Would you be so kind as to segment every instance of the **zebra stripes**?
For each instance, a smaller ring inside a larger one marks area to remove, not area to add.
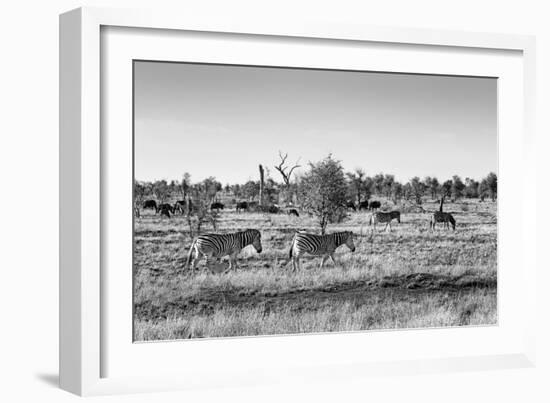
[[[376,212],[372,214],[369,221],[369,225],[373,225],[375,227],[372,229],[376,229],[377,223],[386,223],[385,230],[389,227],[391,232],[391,221],[395,219],[400,223],[400,211],[392,211],[390,212]]]
[[[249,229],[240,232],[225,234],[207,234],[199,236],[194,240],[189,250],[185,267],[189,269],[191,264],[194,271],[200,259],[205,258],[208,268],[212,270],[210,261],[215,263],[216,271],[222,271],[220,260],[225,256],[229,256],[229,266],[227,270],[238,267],[237,257],[241,250],[249,245],[253,245],[258,254],[262,252],[261,234],[259,230],[253,229]],[[336,266],[334,254],[337,248],[345,244],[351,252],[355,252],[354,235],[352,231],[339,232],[323,235],[312,234],[302,231],[297,231],[292,239],[289,252],[289,262],[291,259],[293,272],[301,268],[300,258],[306,254],[322,257],[319,267],[322,269],[329,257]],[[369,225],[373,225],[375,230],[378,223],[386,224],[384,230],[389,227],[391,232],[391,224],[394,219],[401,224],[401,213],[397,211],[385,212],[378,211],[371,214],[369,218]],[[452,226],[455,231],[457,223],[451,213],[436,211],[431,214],[430,229],[434,231],[437,223],[443,223],[446,229]]]
[[[229,266],[228,270],[238,266],[236,258],[239,252],[245,247],[252,244],[258,253],[262,252],[261,236],[260,231],[253,229],[249,229],[240,232],[225,234],[207,234],[198,236],[193,243],[189,251],[186,265],[187,269],[192,260],[193,271],[201,257],[205,257],[207,265],[209,259],[217,261],[225,256],[229,256]]]
[[[454,218],[451,213],[447,213],[439,211],[435,212],[434,212],[431,218],[430,223],[430,229],[433,231],[436,227],[436,223],[444,223],[444,228],[449,228],[449,223],[450,223],[454,231],[456,227],[456,222]]]
[[[354,253],[355,247],[353,239],[353,233],[349,231],[344,232],[340,232],[324,235],[311,234],[297,231],[294,237],[289,252],[289,258],[292,259],[293,267],[293,271],[300,267],[300,257],[306,253],[316,256],[322,256],[320,267],[321,269],[329,256],[336,266],[334,255],[335,250],[340,246],[344,244]]]

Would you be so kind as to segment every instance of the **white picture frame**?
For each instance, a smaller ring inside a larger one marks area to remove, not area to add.
[[[533,142],[535,39],[528,36],[309,23],[298,26],[282,22],[237,20],[219,21],[149,11],[81,8],[60,16],[60,386],[78,395],[89,395],[228,386],[243,386],[265,383],[344,379],[382,373],[388,374],[526,367],[534,365],[536,267],[533,238],[536,212],[523,199],[506,202],[506,180],[532,187],[535,169]],[[124,207],[128,176],[131,136],[110,134],[114,128],[128,134],[131,92],[128,61],[143,58],[149,59],[367,70],[499,77],[499,154],[499,256],[499,326],[491,327],[269,337],[154,343],[134,344],[127,336],[131,310],[131,270],[109,270],[113,258],[126,268],[131,247],[114,252],[106,238],[126,247],[131,212],[115,223],[116,211]],[[516,283],[507,267],[521,267]],[[517,287],[518,302],[509,298],[511,287]],[[319,347],[336,353],[316,357]],[[290,360],[281,351],[299,351]],[[122,162],[115,167],[112,156],[121,156]],[[231,51],[224,53],[219,46],[229,43]],[[364,54],[381,55],[376,63]],[[459,340],[453,348],[443,346]],[[409,352],[407,343],[418,347]],[[315,53],[314,48],[323,48],[323,52]],[[185,46],[173,46],[185,40]],[[167,358],[182,356],[187,360]],[[339,55],[325,58],[326,53]],[[269,42],[270,49],[261,50]]]

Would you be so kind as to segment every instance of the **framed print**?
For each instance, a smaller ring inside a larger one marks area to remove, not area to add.
[[[535,212],[516,190],[527,185],[535,168],[532,153],[533,39],[527,36],[377,28],[321,24],[297,26],[245,21],[215,22],[133,11],[80,9],[61,15],[60,243],[60,381],[63,388],[84,395],[326,379],[350,376],[533,366],[535,266],[532,238]]]

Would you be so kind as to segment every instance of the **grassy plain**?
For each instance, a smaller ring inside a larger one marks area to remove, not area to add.
[[[262,231],[263,252],[258,255],[250,245],[239,256],[240,269],[224,274],[210,273],[205,267],[193,275],[184,270],[191,239],[184,216],[162,217],[147,212],[135,220],[134,283],[134,337],[136,341],[340,331],[495,324],[497,320],[497,230],[496,203],[476,201],[445,204],[445,211],[452,212],[457,222],[456,231],[440,228],[433,232],[429,231],[429,213],[403,207],[401,224],[393,224],[393,232],[383,232],[380,225],[375,232],[367,225],[369,212],[350,212],[350,218],[340,224],[329,225],[328,232],[351,230],[357,235],[356,250],[353,254],[343,246],[336,251],[337,266],[328,262],[323,269],[318,269],[320,258],[303,258],[302,270],[293,273],[288,262],[288,251],[295,229],[301,229],[318,233],[315,220],[303,214],[299,217],[278,214],[221,212],[217,232],[231,232],[248,228],[256,228]],[[429,212],[439,208],[435,203],[426,203],[422,206]]]

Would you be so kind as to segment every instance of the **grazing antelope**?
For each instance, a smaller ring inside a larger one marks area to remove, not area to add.
[[[289,209],[288,211],[288,215],[293,215],[297,217],[299,217],[299,214],[297,210],[295,209]]]
[[[360,201],[358,209],[361,210],[368,210],[369,208],[369,204],[368,200],[364,200],[366,201]]]
[[[142,206],[144,210],[147,209],[152,209],[157,210],[157,204],[155,200],[146,200],[143,204],[143,206]]]
[[[217,210],[219,211],[220,209],[223,210],[225,206],[224,205],[224,204],[219,202],[215,202],[211,204],[210,209],[213,210]]]
[[[354,203],[355,202],[349,201],[347,202],[346,203],[346,208],[349,209],[353,209],[351,210],[356,211],[356,207]]]
[[[249,202],[244,201],[242,202],[238,202],[236,205],[236,211],[237,213],[241,211],[247,211],[249,206],[248,203]]]
[[[329,256],[336,266],[334,255],[335,250],[340,246],[345,244],[353,253],[355,249],[353,232],[349,231],[344,232],[340,232],[324,235],[318,235],[297,231],[293,239],[289,252],[289,258],[292,259],[293,271],[300,267],[300,257],[306,253],[316,256],[323,256],[319,267],[322,268]]]
[[[390,232],[391,230],[391,221],[395,218],[399,224],[400,222],[400,211],[392,211],[390,212],[376,212],[371,214],[369,221],[369,225],[374,225],[373,230],[376,229],[377,223],[386,223],[385,230],[389,227]]]
[[[185,210],[186,202],[185,200],[177,200],[173,206],[172,208],[174,213],[178,212],[182,215],[183,215]]]
[[[381,207],[381,202],[379,201],[371,201],[369,205],[369,210],[375,210]]]
[[[174,213],[174,209],[173,208],[170,204],[166,203],[162,203],[157,206],[156,213],[158,214],[159,212],[161,216],[165,216],[169,218],[171,213],[173,214]]]
[[[253,229],[248,229],[241,232],[225,234],[207,234],[198,236],[194,241],[189,251],[186,265],[187,269],[192,259],[192,266],[194,271],[201,256],[205,257],[208,266],[208,259],[214,259],[216,262],[224,256],[229,256],[229,265],[228,270],[239,267],[236,259],[238,254],[245,246],[253,245],[258,254],[262,252],[261,236],[260,231]]]
[[[430,221],[430,229],[433,231],[436,227],[436,223],[444,223],[444,228],[449,228],[449,222],[451,225],[453,230],[455,230],[456,226],[456,222],[454,218],[451,213],[441,212],[442,211],[437,211],[433,213],[433,214]]]

